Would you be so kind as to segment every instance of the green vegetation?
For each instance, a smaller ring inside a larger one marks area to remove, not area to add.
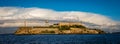
[[[79,25],[73,25],[69,27],[78,28],[87,28],[85,26]]]
[[[72,27],[73,28],[87,28],[85,26],[79,25],[73,25],[71,26],[65,25],[63,26],[59,26],[59,30],[68,30]]]
[[[69,26],[65,25],[64,26],[60,26],[59,29],[60,30],[69,30],[71,28]]]
[[[59,26],[59,30],[68,30],[72,27],[73,28],[87,28],[85,26],[79,25],[73,25],[71,26],[65,25],[63,26]]]

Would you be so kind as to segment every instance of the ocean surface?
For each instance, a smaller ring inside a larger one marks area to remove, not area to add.
[[[95,34],[97,35],[93,34],[89,34],[75,35],[76,34],[72,35],[74,34],[68,35],[53,35],[55,34],[51,35],[53,34],[48,35],[50,34],[47,34],[43,35],[45,34],[39,35],[21,35],[7,34],[0,34],[0,44],[120,44],[120,34]]]

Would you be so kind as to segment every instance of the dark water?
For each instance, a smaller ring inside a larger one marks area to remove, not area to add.
[[[1,34],[0,37],[0,44],[120,44],[120,34],[105,34],[91,35],[87,34],[89,35],[21,35],[17,36],[19,35],[7,34]]]

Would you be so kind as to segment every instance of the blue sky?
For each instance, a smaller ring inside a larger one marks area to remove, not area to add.
[[[116,20],[120,21],[120,0],[0,0],[0,7],[26,7],[24,8],[33,7],[45,8],[52,9],[58,11],[77,11],[90,12],[104,15],[109,17],[115,20]]]

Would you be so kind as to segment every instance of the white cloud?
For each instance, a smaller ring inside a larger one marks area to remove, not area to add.
[[[34,8],[27,8],[13,7],[0,7],[0,17],[1,15],[0,20],[11,19],[24,19],[25,16],[27,20],[28,19],[32,19],[37,18],[43,19],[56,20],[79,20],[80,21],[92,23],[100,25],[107,25],[116,24],[116,22],[112,20],[105,16],[98,14],[85,12],[77,11],[64,11],[62,12],[49,9],[38,8],[32,7]]]
[[[91,23],[98,25],[103,25],[101,26],[88,26],[91,27],[100,28],[106,31],[107,29],[107,31],[112,30],[114,30],[114,32],[119,30],[120,32],[119,28],[120,29],[118,25],[118,27],[114,26],[111,27],[111,25],[117,25],[118,23],[116,21],[112,20],[109,18],[103,15],[94,13],[87,12],[75,11],[56,11],[51,9],[37,8],[36,7],[28,8],[13,7],[0,7],[0,20],[13,19],[24,19],[24,17],[27,19],[37,19],[35,18],[39,19],[43,19],[54,20],[74,20],[86,22]],[[10,24],[6,24],[10,26],[13,26]],[[18,23],[17,25],[15,26],[18,26]],[[19,25],[23,25],[21,24],[19,24]],[[2,25],[5,26],[6,26],[6,25]]]

